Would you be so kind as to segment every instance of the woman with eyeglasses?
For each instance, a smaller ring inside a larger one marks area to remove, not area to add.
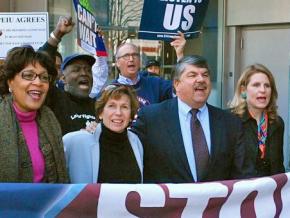
[[[100,97],[96,103],[96,116],[99,122],[93,133],[83,130],[69,133],[63,136],[63,140],[65,148],[65,153],[70,179],[72,183],[141,183],[143,171],[143,147],[137,135],[127,129],[137,112],[138,104],[134,90],[127,86],[121,85],[108,85],[102,92]]]
[[[50,109],[43,105],[51,82],[56,77],[57,73],[54,63],[45,53],[35,51],[32,47],[27,46],[25,47],[16,47],[9,51],[5,60],[4,67],[2,74],[0,93],[2,97],[0,101],[0,143],[1,147],[0,154],[0,182],[42,183],[68,183],[68,176],[66,171],[61,131],[60,127],[53,113]]]

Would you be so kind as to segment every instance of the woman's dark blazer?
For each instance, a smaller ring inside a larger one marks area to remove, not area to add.
[[[266,175],[268,176],[276,174],[286,172],[283,163],[284,160],[283,155],[283,146],[284,126],[284,122],[279,115],[276,120],[268,124],[268,135],[266,141],[266,160],[268,160],[270,165],[270,175]],[[251,117],[247,110],[242,117],[242,121],[244,130],[244,143],[246,147],[246,156],[251,159],[251,162],[256,163],[256,159],[258,154],[258,150],[257,125],[256,120]],[[255,176],[259,176],[261,175],[255,166]]]

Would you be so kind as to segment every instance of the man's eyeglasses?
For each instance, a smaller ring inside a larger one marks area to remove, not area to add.
[[[126,54],[125,54],[121,56],[117,57],[119,58],[117,59],[122,58],[125,60],[130,60],[130,58],[131,56],[133,60],[134,59],[140,58],[140,54],[138,53],[130,53],[132,54],[128,53]]]
[[[41,82],[45,83],[49,83],[51,81],[51,77],[50,75],[46,73],[38,74],[32,71],[24,71],[20,73],[22,74],[21,75],[22,79],[29,81],[34,81],[37,77],[39,78]]]

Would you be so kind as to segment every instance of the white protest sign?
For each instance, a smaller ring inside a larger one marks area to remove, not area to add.
[[[49,28],[48,27],[48,12],[29,12],[21,13],[0,13],[0,58],[5,58],[8,51],[12,48],[18,46],[27,45],[31,45],[35,49],[37,49],[47,41]]]

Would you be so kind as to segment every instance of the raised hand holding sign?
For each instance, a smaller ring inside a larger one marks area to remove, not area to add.
[[[160,40],[171,41],[173,36],[179,31],[183,32],[186,38],[191,38],[196,36],[200,31],[201,25],[205,16],[206,11],[209,0],[148,0],[144,0],[144,4],[141,21],[139,33],[139,38],[144,39]]]

